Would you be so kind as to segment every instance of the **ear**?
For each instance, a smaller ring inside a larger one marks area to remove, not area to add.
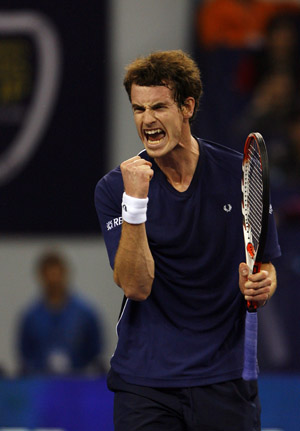
[[[190,119],[193,115],[195,107],[195,100],[193,97],[189,97],[185,99],[184,103],[181,108],[183,114],[185,118]]]

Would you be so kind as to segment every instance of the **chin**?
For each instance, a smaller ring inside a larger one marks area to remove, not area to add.
[[[165,156],[169,152],[164,149],[157,149],[157,150],[146,147],[146,150],[149,156],[153,158],[159,158]]]

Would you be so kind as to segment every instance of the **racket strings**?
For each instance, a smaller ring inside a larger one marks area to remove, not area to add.
[[[259,151],[256,145],[252,142],[248,149],[248,157],[244,167],[244,184],[246,184],[244,191],[244,213],[246,229],[249,233],[251,230],[251,241],[255,250],[257,250],[261,232],[261,225],[263,210],[263,188],[261,163]]]

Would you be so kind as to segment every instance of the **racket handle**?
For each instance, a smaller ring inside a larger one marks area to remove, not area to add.
[[[246,311],[245,330],[244,358],[243,379],[248,381],[251,380],[256,380],[258,376],[257,357],[257,333],[258,325],[257,312],[252,312]]]

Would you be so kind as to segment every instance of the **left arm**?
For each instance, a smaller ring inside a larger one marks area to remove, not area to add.
[[[254,301],[258,304],[258,308],[262,306],[272,297],[275,292],[277,285],[276,269],[273,264],[269,262],[270,263],[264,263],[261,265],[261,269],[259,273],[253,274],[249,274],[249,268],[246,263],[241,263],[239,267],[239,287],[246,301]]]

